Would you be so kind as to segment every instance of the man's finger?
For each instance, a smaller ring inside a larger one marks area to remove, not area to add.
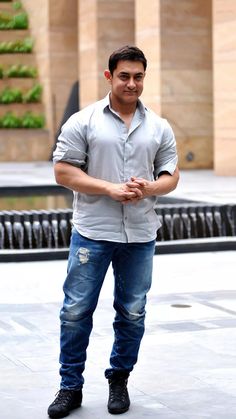
[[[144,179],[143,178],[131,177],[131,179],[132,183],[133,183],[137,184],[141,186],[145,186],[147,183],[148,182]]]
[[[127,186],[130,188],[134,189],[135,188],[140,188],[140,186],[145,186],[143,185],[139,182],[134,181],[132,182],[127,182],[126,185]]]
[[[143,195],[142,191],[140,189],[136,188],[135,187],[134,191],[137,197],[142,197]]]
[[[123,195],[124,199],[128,199],[128,200],[136,197],[137,195],[135,191],[131,191],[129,192],[127,191],[123,193]]]

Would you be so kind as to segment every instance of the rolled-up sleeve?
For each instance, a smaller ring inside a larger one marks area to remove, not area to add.
[[[154,162],[154,177],[157,178],[159,173],[163,171],[167,171],[172,175],[176,168],[178,160],[177,153],[175,136],[173,131],[167,120],[164,120],[164,124],[165,124],[162,136],[161,143],[156,155]]]
[[[58,138],[56,148],[53,154],[53,162],[54,164],[61,161],[69,163],[84,170],[86,169],[87,163],[87,145],[86,136],[84,131],[84,127],[78,119],[78,114],[73,114],[68,120],[62,127],[61,133]]]

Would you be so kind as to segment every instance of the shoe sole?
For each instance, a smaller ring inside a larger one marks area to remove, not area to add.
[[[121,409],[109,409],[108,407],[108,412],[111,414],[121,414],[127,412],[129,409],[129,405],[128,407]]]
[[[51,414],[51,415],[48,413],[49,418],[54,419],[60,419],[68,416],[70,413],[71,412],[76,409],[81,407],[81,403],[77,405],[73,405],[73,407],[71,407],[70,411],[67,411],[69,412],[62,414],[64,413],[58,414]]]

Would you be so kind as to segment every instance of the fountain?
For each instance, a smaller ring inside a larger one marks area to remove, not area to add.
[[[161,229],[157,233],[157,253],[165,253],[181,251],[191,251],[193,243],[198,244],[197,250],[206,250],[206,243],[214,243],[213,250],[235,248],[236,224],[236,205],[232,204],[224,205],[212,205],[208,203],[179,202],[175,200],[164,202],[160,198],[160,202],[156,208],[156,211],[160,218],[162,225]],[[21,260],[20,255],[30,254],[29,260],[66,257],[70,240],[72,209],[60,209],[56,210],[0,211],[0,260],[9,260],[13,261],[18,256],[17,260]]]

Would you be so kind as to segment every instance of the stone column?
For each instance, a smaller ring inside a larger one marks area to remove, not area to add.
[[[168,119],[172,126],[176,136],[179,155],[179,166],[183,169],[213,168],[213,120],[212,97],[212,29],[211,25],[212,15],[211,0],[161,0],[161,69],[162,115]]]
[[[52,108],[53,130],[56,133],[61,123],[71,90],[75,82],[78,81],[78,34],[77,25],[78,23],[77,0],[49,0],[49,48],[50,70],[50,75],[52,102]]]
[[[80,94],[80,107],[82,108],[90,103],[98,100],[98,60],[97,17],[97,0],[79,0],[79,19],[78,23],[79,37],[79,72]]]
[[[142,49],[148,61],[147,72],[144,84],[144,90],[141,98],[145,104],[158,114],[161,112],[161,96],[160,98],[161,79],[160,36],[160,0],[155,0],[148,2],[145,0],[136,0],[135,5],[135,42],[138,47]]]
[[[236,35],[235,31],[236,23],[236,4],[235,0],[213,0],[213,42],[214,82],[214,167],[217,175],[227,175],[236,176]]]
[[[104,78],[103,72],[107,65],[109,55],[117,48],[126,44],[134,44],[134,0],[118,0],[114,1],[108,0],[79,0],[79,69],[80,91],[80,107],[82,108],[91,103],[102,98],[108,92],[109,87]]]

